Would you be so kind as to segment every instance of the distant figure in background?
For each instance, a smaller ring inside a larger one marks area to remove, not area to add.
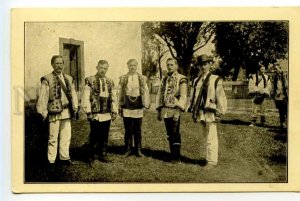
[[[59,155],[60,163],[66,165],[70,165],[71,163],[69,152],[69,148],[71,139],[71,118],[76,118],[76,114],[78,109],[78,100],[73,81],[72,77],[63,73],[64,65],[64,61],[62,56],[58,55],[54,55],[51,59],[51,64],[53,68],[53,72],[42,77],[41,80],[41,84],[40,93],[37,102],[37,112],[41,115],[44,121],[48,116],[49,126],[48,151],[48,160],[51,167],[55,164],[57,152],[59,146]]]
[[[265,73],[266,70],[264,65],[260,64],[259,67],[259,71],[255,74],[251,75],[249,79],[249,83],[248,87],[249,91],[249,96],[252,97],[252,105],[253,109],[252,116],[252,121],[250,125],[252,128],[256,122],[258,117],[260,116],[260,121],[262,126],[264,126],[266,121],[265,112],[265,107],[264,102],[265,104],[265,98],[270,96],[271,86],[271,82],[269,78]]]
[[[180,117],[181,113],[185,111],[187,102],[187,78],[183,75],[178,73],[178,65],[176,59],[170,58],[166,61],[168,72],[167,76],[163,78],[157,97],[157,107],[158,115],[157,117],[160,122],[164,118],[165,125],[167,132],[168,138],[171,154],[171,161],[175,162],[179,162],[180,160],[181,139],[180,132]]]
[[[199,132],[205,136],[206,146],[206,164],[205,169],[209,169],[215,167],[218,162],[218,143],[217,124],[221,119],[222,115],[224,115],[227,109],[227,101],[223,86],[223,80],[219,76],[211,74],[210,71],[213,62],[212,58],[204,54],[205,55],[200,55],[197,59],[197,64],[200,69],[200,74],[193,80],[192,87],[190,94],[191,100],[189,111],[193,113],[194,122],[199,123]]]
[[[90,123],[90,131],[89,142],[90,148],[89,161],[91,166],[94,167],[98,161],[105,162],[110,162],[107,158],[107,148],[110,125],[111,121],[115,120],[117,116],[118,111],[117,106],[117,99],[114,88],[114,83],[112,79],[106,77],[106,73],[109,67],[108,61],[100,59],[96,67],[97,71],[95,75],[90,76],[85,79],[85,85],[83,89],[82,95],[81,104],[83,111],[87,114],[87,118]]]
[[[141,133],[143,113],[144,108],[148,109],[150,103],[149,90],[147,85],[147,81],[146,77],[138,73],[137,72],[138,63],[136,59],[131,59],[127,61],[128,73],[120,77],[118,98],[119,102],[119,114],[123,119],[125,131],[124,142],[125,140],[125,156],[128,157],[135,154],[138,158],[142,156],[141,147],[142,136]],[[132,145],[134,141],[134,146]]]
[[[274,66],[275,68],[275,75],[273,81],[273,88],[272,95],[274,99],[276,107],[279,110],[280,126],[282,129],[286,129],[287,127],[287,118],[288,98],[288,83],[287,74],[285,74],[279,65],[279,64],[276,63]]]

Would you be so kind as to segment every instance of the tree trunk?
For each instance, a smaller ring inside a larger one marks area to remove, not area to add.
[[[161,62],[161,58],[159,58],[158,62],[159,70],[159,74],[161,80],[162,78],[162,71]]]

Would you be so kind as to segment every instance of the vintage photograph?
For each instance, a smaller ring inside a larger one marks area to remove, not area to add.
[[[25,182],[142,182],[169,183],[288,182],[287,161],[288,71],[288,46],[289,22],[284,21],[178,22],[25,22],[25,92],[29,99],[25,103]]]
[[[179,191],[190,192],[224,190],[237,185],[249,185],[253,189],[281,190],[275,186],[295,184],[296,180],[290,176],[295,175],[295,160],[291,160],[295,155],[294,132],[291,128],[291,104],[289,100],[291,77],[291,64],[295,64],[295,53],[291,42],[295,33],[295,22],[285,17],[261,19],[246,18],[227,20],[199,18],[171,20],[146,20],[142,17],[126,17],[122,20],[118,17],[80,19],[61,18],[39,19],[30,17],[19,20],[17,14],[13,21],[19,31],[14,30],[13,43],[22,42],[17,50],[21,53],[18,61],[21,66],[14,64],[13,70],[20,78],[12,81],[23,85],[13,87],[15,96],[13,104],[14,114],[24,128],[12,136],[19,139],[13,143],[13,166],[18,184],[28,192],[34,192],[33,186],[37,184],[47,192],[46,186],[56,192],[54,184],[68,192],[73,191],[72,185],[77,186],[75,192],[86,190],[90,192],[127,192],[126,187],[131,192]],[[220,185],[217,189],[211,188],[211,184]],[[109,186],[110,190],[106,190],[98,185]],[[25,99],[19,98],[22,91]]]

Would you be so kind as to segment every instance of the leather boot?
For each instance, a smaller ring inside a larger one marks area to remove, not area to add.
[[[135,155],[138,157],[142,157],[143,155],[141,151],[141,138],[139,135],[135,137],[135,142],[134,140],[135,148]]]
[[[125,141],[125,157],[128,157],[132,155],[132,137],[130,136],[127,137],[126,135],[125,138],[126,136]]]
[[[101,152],[99,157],[99,161],[107,163],[105,162],[111,162],[107,157],[107,142],[104,142],[101,148]]]
[[[173,148],[172,161],[175,162],[180,162],[180,145],[176,145],[178,144],[171,146],[173,147],[172,150]]]

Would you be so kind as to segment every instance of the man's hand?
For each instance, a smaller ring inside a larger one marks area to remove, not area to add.
[[[117,113],[113,113],[115,112],[111,113],[111,120],[114,121],[117,117]]]
[[[92,113],[87,113],[87,117],[88,121],[92,121],[93,115],[92,117]]]
[[[120,109],[118,109],[119,116],[122,117],[123,117],[123,111],[121,107]]]
[[[78,120],[79,118],[78,112],[74,112],[72,116],[73,121],[74,120]]]
[[[177,109],[173,117],[174,122],[175,121],[178,121],[180,116],[180,111]]]
[[[157,115],[157,119],[158,121],[162,121],[162,114],[160,110],[158,110]]]
[[[215,122],[218,123],[221,121],[221,114],[216,114],[215,117]]]
[[[38,119],[43,120],[41,121],[45,121],[47,118],[48,117],[43,115],[39,113],[38,114]]]

